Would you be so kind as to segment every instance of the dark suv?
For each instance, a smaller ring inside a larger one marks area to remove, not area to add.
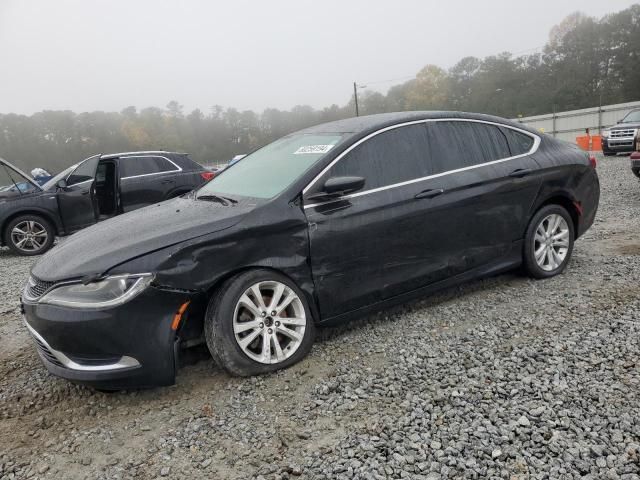
[[[634,151],[634,143],[640,129],[640,108],[630,112],[617,124],[602,131],[602,148],[604,156],[613,156],[620,152],[629,153]]]
[[[0,245],[5,245],[20,255],[33,255],[40,254],[49,249],[53,243],[55,235],[67,235],[102,220],[191,191],[212,178],[214,174],[189,158],[187,154],[158,151],[145,151],[93,156],[68,168],[40,186],[24,173],[4,160],[0,159]]]

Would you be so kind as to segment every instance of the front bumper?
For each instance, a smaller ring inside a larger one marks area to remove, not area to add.
[[[104,310],[83,310],[44,304],[23,302],[23,312],[28,329],[35,341],[38,352],[45,366],[52,374],[75,382],[87,384],[100,389],[113,390],[170,385],[175,382],[178,338],[171,326],[174,316],[181,304],[190,299],[190,294],[150,287],[126,304]]]
[[[634,151],[635,141],[635,137],[630,137],[626,138],[609,138],[603,139],[602,146],[604,151],[615,152],[630,152]]]

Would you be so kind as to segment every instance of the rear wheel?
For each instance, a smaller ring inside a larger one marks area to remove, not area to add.
[[[205,335],[208,347],[214,359],[223,368],[234,375],[247,376],[266,373],[290,366],[305,357],[312,346],[315,334],[315,326],[303,294],[288,278],[269,270],[252,270],[238,275],[227,281],[214,295],[210,301],[205,318]]]
[[[637,177],[640,178],[640,169],[632,169],[633,174]]]
[[[533,217],[527,229],[524,248],[524,267],[528,274],[535,278],[548,278],[561,273],[569,262],[572,252],[575,235],[573,221],[566,209],[559,205],[549,205],[540,209]]]
[[[55,232],[53,227],[49,221],[42,217],[37,215],[22,215],[15,218],[8,223],[4,232],[4,243],[14,252],[20,255],[29,256],[38,255],[43,253],[51,247],[54,241]]]

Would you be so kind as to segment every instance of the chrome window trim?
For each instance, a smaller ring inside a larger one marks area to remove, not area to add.
[[[317,207],[318,206],[357,197],[419,182],[448,175],[504,162],[531,155],[537,151],[541,142],[541,138],[537,135],[525,130],[495,122],[472,119],[450,118],[443,118],[441,119],[425,119],[407,122],[389,126],[373,132],[365,137],[356,142],[340,154],[315,177],[303,190],[303,195],[332,167],[352,150],[358,146],[371,138],[387,131],[402,127],[424,123],[451,121],[479,123],[491,125],[510,129],[525,134],[532,138],[534,142],[530,150],[526,153],[466,167],[446,171],[440,173],[401,182],[347,195],[337,198],[322,202],[304,205],[304,209]]]
[[[140,362],[135,358],[128,356],[121,356],[117,362],[109,364],[99,365],[83,365],[78,363],[67,357],[64,353],[53,348],[46,341],[34,328],[30,326],[26,319],[23,319],[24,322],[31,335],[38,341],[42,343],[61,364],[66,368],[77,371],[91,371],[96,372],[116,370],[141,366]]]
[[[129,155],[117,157],[119,159],[140,158],[155,157],[162,158],[166,160],[176,167],[174,170],[164,170],[164,171],[145,174],[129,176],[125,177],[121,177],[120,180],[126,180],[134,178],[140,178],[150,176],[163,174],[175,172],[175,173],[179,173],[183,171],[183,169],[173,161],[165,156],[159,155],[148,154],[146,155]]]

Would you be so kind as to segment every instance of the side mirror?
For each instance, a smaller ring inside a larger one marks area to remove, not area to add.
[[[67,188],[67,183],[65,179],[60,179],[56,184],[56,185],[59,189],[63,189]]]
[[[332,177],[326,180],[320,192],[311,195],[307,197],[310,200],[328,200],[334,198],[340,197],[359,190],[363,188],[365,183],[365,179],[361,177],[347,176],[343,176],[339,177]]]

